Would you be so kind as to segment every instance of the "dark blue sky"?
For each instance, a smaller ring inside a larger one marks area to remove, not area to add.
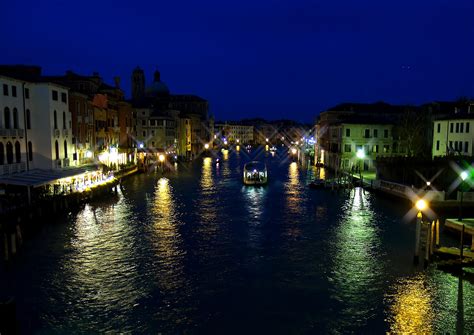
[[[45,74],[57,74],[69,69],[82,73],[97,71],[111,84],[114,74],[122,77],[122,87],[130,95],[130,73],[139,64],[146,72],[148,82],[152,80],[152,73],[156,67],[173,93],[194,93],[209,100],[211,111],[219,119],[234,119],[243,117],[290,118],[310,122],[320,111],[337,103],[350,101],[363,102],[385,101],[395,103],[421,103],[433,100],[455,99],[461,96],[474,96],[474,0],[402,0],[394,1],[340,0],[312,1],[296,0],[184,1],[96,0],[62,1],[0,1],[0,26],[2,30],[0,63],[24,63],[41,65]]]

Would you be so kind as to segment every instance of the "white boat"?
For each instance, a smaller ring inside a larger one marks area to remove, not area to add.
[[[267,169],[265,164],[257,161],[252,161],[244,165],[243,174],[243,181],[245,185],[262,185],[266,184],[268,180]]]

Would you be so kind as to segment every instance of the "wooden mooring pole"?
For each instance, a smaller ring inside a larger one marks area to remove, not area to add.
[[[425,254],[425,261],[424,265],[425,267],[429,264],[430,258],[430,249],[431,231],[431,223],[428,222],[426,225],[426,230],[427,228],[426,235]]]
[[[463,223],[462,228],[460,242],[460,258],[462,262],[463,256],[463,252],[464,240],[465,226]]]
[[[439,227],[439,219],[437,219],[436,222],[436,247],[439,248],[440,244]]]
[[[417,264],[418,264],[419,260],[420,242],[421,234],[421,229],[422,213],[420,212],[418,212],[416,219],[416,229],[415,246],[414,263]]]

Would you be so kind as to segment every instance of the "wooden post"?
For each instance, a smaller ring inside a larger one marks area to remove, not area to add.
[[[439,248],[440,244],[439,227],[439,219],[437,219],[436,222],[436,247]]]
[[[461,233],[460,244],[460,258],[462,261],[463,257],[463,251],[464,239],[465,225],[463,224]]]
[[[430,231],[431,229],[430,238],[430,257],[432,256],[434,251],[435,229],[435,222],[433,219],[433,221],[430,225]]]
[[[429,262],[430,258],[430,244],[431,236],[430,238],[431,232],[431,230],[430,223],[427,223],[426,226],[427,232],[426,236],[425,255],[425,264],[423,265],[427,266]]]
[[[416,219],[416,231],[415,246],[414,263],[417,264],[418,264],[419,260],[420,242],[421,234],[421,229],[422,213],[420,212],[418,212]]]

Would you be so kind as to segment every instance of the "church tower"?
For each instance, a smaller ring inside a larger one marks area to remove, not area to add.
[[[144,72],[141,68],[137,66],[133,71],[132,76],[132,100],[139,100],[144,97],[145,93],[145,77]]]

